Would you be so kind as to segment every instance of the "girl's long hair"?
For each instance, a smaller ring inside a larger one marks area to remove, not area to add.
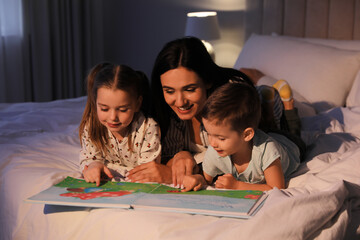
[[[81,145],[83,144],[82,139],[85,127],[88,129],[88,133],[91,141],[101,152],[105,153],[107,143],[109,138],[107,128],[99,122],[97,115],[97,108],[96,104],[97,96],[97,92],[99,88],[104,87],[111,89],[117,89],[126,91],[131,93],[132,96],[136,99],[141,96],[143,97],[143,103],[140,110],[146,115],[148,113],[149,97],[148,95],[149,91],[149,83],[148,79],[144,73],[140,71],[136,71],[126,65],[120,65],[104,62],[106,63],[100,63],[93,67],[87,77],[87,101],[79,128],[79,136]]]

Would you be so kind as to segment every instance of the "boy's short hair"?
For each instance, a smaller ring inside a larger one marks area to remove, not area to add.
[[[249,127],[257,130],[261,116],[261,105],[258,93],[255,87],[243,82],[239,82],[235,80],[230,80],[230,82],[223,85],[213,92],[207,100],[201,114],[203,118],[211,121],[215,120],[217,124],[229,123],[234,131],[242,131]]]

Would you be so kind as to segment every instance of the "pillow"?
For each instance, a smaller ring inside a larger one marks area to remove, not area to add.
[[[360,51],[360,40],[339,40],[331,39],[311,38],[293,37],[291,36],[279,35],[275,33],[272,33],[272,36],[274,36],[282,38],[286,38],[291,40],[295,40],[302,41],[310,43],[333,47],[345,50],[351,50]]]
[[[272,36],[276,36],[278,37],[307,42],[317,44],[334,47],[336,48],[348,50],[353,50],[360,51],[360,41],[358,40],[337,40],[331,39],[309,38],[304,38],[298,37],[284,36],[278,35],[273,33]],[[354,82],[352,86],[349,94],[346,99],[346,106],[349,107],[360,106],[360,71],[358,71]]]
[[[293,90],[299,93],[309,102],[313,105],[317,112],[323,111],[334,106],[344,106],[348,94],[360,65],[360,51],[350,51],[283,38],[253,34],[246,42],[234,66],[235,69],[246,68],[254,68],[263,72],[264,74],[277,79],[284,79],[288,81]]]
[[[346,100],[346,105],[347,107],[351,107],[360,106],[360,72],[359,70],[356,76],[356,77],[349,94]]]

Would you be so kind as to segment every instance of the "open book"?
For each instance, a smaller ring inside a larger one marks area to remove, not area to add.
[[[88,183],[81,179],[68,177],[61,182],[27,199],[26,202],[33,203],[40,203],[52,205],[61,205],[91,207],[103,207],[167,211],[218,216],[241,218],[248,218],[254,215],[261,207],[267,197],[266,192],[257,191],[227,190],[205,190],[186,192],[181,192],[178,188],[174,188],[163,184],[149,183],[113,182],[104,182],[98,187],[93,183]]]

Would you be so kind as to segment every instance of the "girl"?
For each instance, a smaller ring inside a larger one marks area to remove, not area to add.
[[[119,65],[108,63],[103,63],[95,66],[91,71],[87,79],[87,86],[88,98],[79,129],[79,135],[82,148],[80,152],[80,168],[83,174],[84,178],[87,182],[95,182],[97,186],[100,184],[101,174],[105,174],[109,178],[126,175],[127,171],[138,165],[152,161],[159,162],[161,150],[160,139],[160,130],[157,123],[151,118],[145,116],[146,111],[145,106],[141,103],[148,102],[144,98],[148,88],[148,80],[142,72],[135,71],[131,68],[125,65]]]

